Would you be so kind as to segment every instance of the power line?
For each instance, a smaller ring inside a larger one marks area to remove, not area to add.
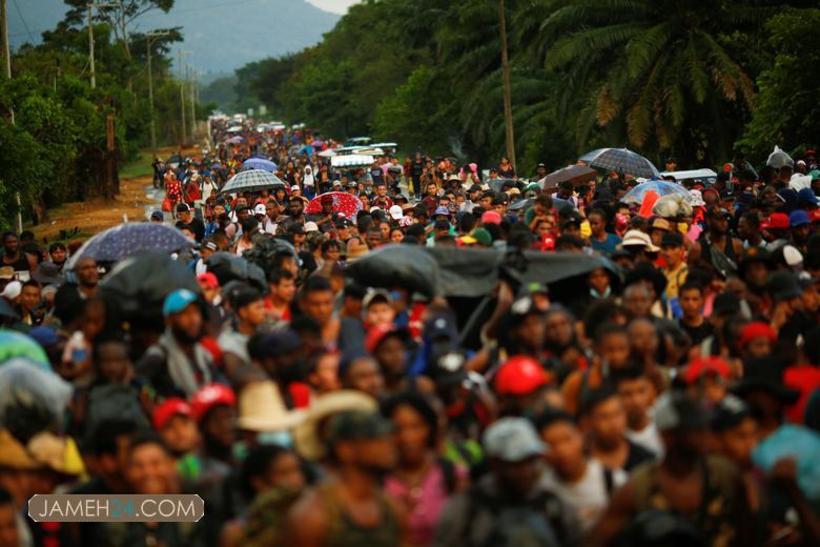
[[[33,43],[35,40],[19,7],[17,0],[13,0],[13,3],[18,14],[25,28],[29,38]]]

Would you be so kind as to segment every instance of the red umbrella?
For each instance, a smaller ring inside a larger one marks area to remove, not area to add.
[[[341,213],[350,219],[355,219],[356,215],[363,207],[363,205],[359,198],[351,194],[343,192],[328,192],[314,198],[310,202],[305,210],[305,213],[312,214],[317,214],[322,212],[322,200],[332,199],[334,213]]]

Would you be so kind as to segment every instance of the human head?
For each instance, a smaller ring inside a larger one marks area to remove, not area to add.
[[[616,390],[621,399],[626,415],[628,427],[635,431],[643,430],[649,419],[649,413],[655,400],[656,392],[654,385],[641,366],[633,365],[619,371],[614,375]]]
[[[366,294],[362,302],[363,308],[363,319],[365,324],[370,327],[381,327],[388,328],[393,325],[395,319],[396,313],[392,305],[392,300],[390,296],[386,291],[380,290],[372,290]]]
[[[167,449],[177,456],[181,456],[192,452],[199,446],[200,438],[196,423],[193,418],[191,407],[187,402],[179,398],[168,398],[154,408],[153,417],[153,425]]]
[[[535,424],[540,437],[548,448],[546,456],[547,461],[560,477],[566,479],[575,479],[586,464],[586,457],[584,451],[584,438],[583,434],[572,416],[566,413],[552,409],[548,409],[535,419]]]
[[[250,501],[260,494],[275,488],[283,487],[297,491],[301,490],[306,484],[306,477],[301,462],[296,454],[289,449],[275,444],[261,444],[251,448],[242,463],[240,471],[240,483],[246,499]]]
[[[679,301],[684,317],[691,319],[697,317],[702,314],[703,307],[704,303],[702,286],[696,283],[687,281],[679,289]]]
[[[92,428],[83,447],[84,458],[88,460],[89,466],[94,472],[104,480],[108,487],[115,491],[122,491],[128,489],[125,483],[129,449],[131,439],[141,431],[138,424],[132,420],[125,418],[106,418],[97,423]]]
[[[498,420],[485,430],[482,441],[486,455],[490,462],[496,485],[501,491],[513,496],[525,496],[532,489],[541,473],[541,459],[545,451],[545,447],[532,424],[528,419],[517,417],[506,417]]]
[[[92,258],[82,257],[76,263],[74,269],[78,282],[80,286],[88,289],[96,287],[99,280],[99,274],[96,261]]]
[[[751,456],[753,450],[758,442],[757,424],[752,416],[750,407],[740,399],[732,395],[727,395],[713,409],[710,421],[711,429],[719,452],[742,469],[749,469],[753,466]]]
[[[264,323],[266,319],[266,315],[263,297],[261,293],[256,289],[247,285],[242,285],[233,290],[229,294],[231,306],[235,313],[239,324],[255,329]]]
[[[171,331],[176,340],[185,345],[190,345],[198,341],[202,335],[202,331],[204,322],[201,308],[198,303],[196,294],[186,289],[179,289],[167,295],[163,307],[163,313],[166,325]]]
[[[378,477],[395,466],[398,457],[392,434],[392,424],[376,412],[354,411],[345,411],[334,415],[328,421],[326,428],[326,438],[331,461],[341,468],[354,468]]]
[[[399,463],[413,468],[423,463],[425,459],[436,447],[439,439],[438,435],[439,419],[437,412],[426,396],[414,391],[407,391],[388,398],[381,406],[382,414],[393,422],[394,439],[398,450]]]
[[[630,343],[629,334],[626,328],[620,325],[610,323],[599,326],[595,334],[595,353],[600,356],[602,362],[613,368],[624,368],[628,363],[630,356]]]
[[[367,394],[378,400],[383,395],[385,383],[383,374],[376,360],[371,356],[365,353],[355,351],[343,356],[340,365],[339,374],[343,389],[349,389],[356,390]]]
[[[176,486],[178,482],[176,467],[171,453],[162,441],[152,433],[138,434],[131,441],[127,455],[126,477],[134,493],[155,495],[172,493],[177,490]]]
[[[627,426],[625,409],[622,401],[616,390],[608,385],[588,392],[581,402],[581,408],[582,424],[589,434],[592,441],[595,445],[605,450],[611,450],[615,448],[623,441]]]
[[[329,281],[326,277],[320,276],[311,276],[305,282],[302,288],[299,305],[301,309],[304,313],[318,322],[320,326],[324,326],[332,319],[333,313],[333,303],[334,295]]]

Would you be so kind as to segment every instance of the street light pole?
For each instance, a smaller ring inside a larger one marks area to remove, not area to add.
[[[197,71],[191,67],[190,74],[191,77],[190,82],[190,91],[191,113],[191,135],[192,139],[196,140],[196,100],[195,95],[196,85]]]
[[[180,91],[181,126],[181,147],[187,142],[187,131],[186,114],[184,77],[183,64],[182,60],[185,53],[179,49],[178,54],[179,63]]]

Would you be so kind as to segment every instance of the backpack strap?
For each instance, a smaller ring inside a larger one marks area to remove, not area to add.
[[[611,498],[612,494],[614,490],[614,475],[613,471],[605,466],[602,466],[603,472],[603,476],[607,498]]]
[[[438,458],[438,464],[442,472],[447,493],[449,496],[455,492],[457,484],[457,478],[455,466],[451,461],[443,458]]]

